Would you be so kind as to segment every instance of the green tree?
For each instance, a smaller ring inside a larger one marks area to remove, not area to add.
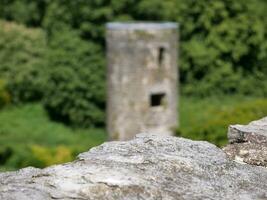
[[[46,45],[46,41],[44,32],[40,29],[29,29],[22,25],[18,25],[14,23],[8,23],[0,20],[0,79],[5,80],[7,89],[11,95],[12,101],[16,103],[28,101],[34,101],[42,99],[44,88],[46,83],[45,76],[46,78],[45,70],[44,61]]]
[[[104,124],[105,92],[105,73],[103,56],[100,47],[92,43],[85,42],[78,37],[75,32],[70,31],[66,32],[56,32],[49,44],[48,56],[49,74],[48,85],[44,101],[46,108],[53,119],[65,122],[65,123],[80,127],[97,126]]]
[[[191,94],[207,95],[218,92],[225,93],[238,93],[267,95],[266,84],[266,67],[264,63],[266,59],[266,26],[264,18],[264,12],[261,8],[263,1],[220,0],[208,1],[202,0],[194,1],[192,0],[187,2],[179,1],[185,5],[180,7],[180,13],[177,17],[177,21],[181,21],[181,39],[182,43],[181,48],[181,81],[185,84],[184,93]],[[257,90],[256,85],[263,86]]]

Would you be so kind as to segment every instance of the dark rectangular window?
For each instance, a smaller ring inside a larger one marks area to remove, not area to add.
[[[164,60],[165,55],[165,51],[166,51],[164,47],[159,47],[158,54],[158,62],[160,66],[161,66]]]
[[[155,106],[159,106],[163,105],[163,102],[166,95],[164,94],[166,93],[154,93],[156,94],[151,94],[150,97],[150,106],[155,107]]]

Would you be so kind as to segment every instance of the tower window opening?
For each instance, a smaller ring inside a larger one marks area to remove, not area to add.
[[[158,93],[154,94],[151,94],[150,97],[150,105],[151,107],[162,106],[164,104],[164,100],[166,95],[165,93]]]
[[[158,54],[158,62],[160,66],[162,63],[163,63],[166,51],[167,50],[163,47],[159,47]]]

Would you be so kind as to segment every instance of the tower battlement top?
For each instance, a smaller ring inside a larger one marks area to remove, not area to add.
[[[116,29],[121,30],[143,30],[160,29],[176,29],[178,28],[178,24],[173,22],[164,22],[160,23],[154,22],[111,22],[106,24],[107,29],[116,30]]]

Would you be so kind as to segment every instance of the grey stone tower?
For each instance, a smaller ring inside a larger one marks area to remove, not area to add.
[[[111,140],[127,140],[133,138],[137,133],[144,132],[152,132],[158,134],[162,134],[171,135],[174,128],[178,126],[177,105],[177,86],[178,82],[177,57],[177,23],[107,23],[107,37],[108,81],[107,128]]]

